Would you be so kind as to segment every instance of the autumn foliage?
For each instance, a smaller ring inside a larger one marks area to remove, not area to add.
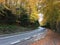
[[[2,2],[3,0],[1,2],[3,3],[0,3],[1,6],[0,7],[2,7],[3,6],[3,9],[2,8],[0,8],[1,10],[0,10],[0,14],[2,17],[1,19],[3,19],[3,17],[4,17],[3,23],[5,21],[5,23],[7,23],[7,24],[9,23],[9,24],[13,24],[14,22],[18,24],[23,25],[23,26],[27,26],[27,25],[33,25],[32,27],[36,24],[36,25],[40,23],[38,23],[38,19],[40,18],[38,17],[38,11],[37,11],[36,5],[38,2],[37,0],[29,0],[27,1],[27,0],[4,0],[4,2]],[[1,15],[4,15],[4,16]],[[21,7],[23,7],[21,8]],[[1,13],[2,12],[2,13]],[[0,21],[1,22],[1,21]],[[36,23],[37,23],[37,24]]]
[[[47,28],[48,27],[52,28],[50,29],[57,31],[55,32],[60,32],[60,1],[58,0],[48,0],[50,1],[46,0],[42,0],[41,3],[41,13],[43,13],[44,17],[44,18],[42,22],[44,25],[48,24]]]

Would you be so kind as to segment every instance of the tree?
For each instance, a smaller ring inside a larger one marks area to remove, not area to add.
[[[38,23],[38,19],[40,18],[38,17],[38,12],[37,12],[36,4],[37,4],[37,0],[5,0],[5,3],[4,6],[7,9],[4,11],[6,13],[9,15],[12,15],[15,14],[16,17],[17,17],[17,21],[15,21],[20,23],[20,21],[23,22],[24,25],[26,25],[26,22],[28,24],[30,22],[33,24],[33,23],[35,24]],[[13,13],[13,14],[8,14],[8,12]],[[18,1],[19,1],[19,5],[18,5]],[[19,18],[19,21],[18,21],[18,18]],[[7,11],[9,11],[7,12]],[[25,22],[25,24],[24,23]],[[6,14],[5,14],[6,15]],[[26,19],[25,19],[26,18]],[[28,22],[28,23],[27,22]],[[22,24],[22,23],[21,24]]]
[[[26,6],[28,13],[30,17],[31,22],[33,22],[39,19],[38,15],[37,6],[36,8],[38,1],[39,0],[28,0],[26,4]]]
[[[46,23],[44,24],[49,23],[51,29],[56,30],[54,31],[60,32],[60,27],[59,29],[60,25],[59,27],[60,23],[59,24],[60,20],[60,4],[59,6],[60,2],[59,0],[48,0],[50,1],[46,0],[42,0],[41,3],[41,12],[42,14],[43,12],[44,18],[42,22],[42,23]]]
[[[7,24],[12,24],[16,23],[16,18],[15,14],[12,13],[11,10],[9,10],[5,8],[1,10],[0,11],[0,23]]]
[[[20,7],[20,14],[18,18],[19,22],[20,20],[20,25],[22,26],[26,26],[26,28],[29,24],[29,18],[27,13],[25,12],[27,12],[25,8],[21,6]]]
[[[27,0],[29,1],[25,0],[24,1],[22,0],[20,6],[21,4],[20,8],[22,5],[23,8],[21,13],[21,9],[20,12],[20,21],[22,19],[22,22],[24,20],[24,22],[23,22],[24,25],[32,25],[33,24],[32,28],[34,26],[39,27],[36,25],[40,23],[38,23],[39,16],[38,18],[38,13],[36,7],[36,1],[38,0],[32,1],[34,0]],[[26,22],[26,24],[24,24],[24,23],[25,22]],[[24,12],[24,10],[25,10],[25,11]],[[22,17],[23,18],[21,18],[21,17]],[[29,23],[27,23],[27,22],[28,22]]]

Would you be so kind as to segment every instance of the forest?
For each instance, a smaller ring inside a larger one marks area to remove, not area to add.
[[[31,30],[31,29],[35,29],[40,26],[42,27],[48,28],[51,29],[53,31],[60,33],[60,1],[59,0],[0,0],[0,32],[9,32],[10,31],[10,32],[12,31],[13,32],[15,31],[15,28],[16,28],[16,30],[19,30],[22,31],[22,29],[21,29],[23,26],[24,28],[28,28],[28,29],[23,29],[23,30],[29,30],[30,29]],[[39,16],[38,16],[39,13],[42,13],[43,14],[43,19],[41,23],[37,21],[39,20]],[[16,27],[19,27],[19,28],[16,28]],[[3,27],[5,27],[3,28]],[[20,27],[21,27],[21,28]],[[3,31],[2,31],[3,30]],[[18,32],[19,32],[19,31]]]
[[[37,4],[37,0],[35,0],[36,2],[32,1],[32,0],[28,0],[28,1],[27,0],[2,0],[2,1],[0,1],[0,31],[1,33],[3,32],[4,33],[5,32],[6,33],[12,32],[13,33],[13,32],[17,32],[17,31],[20,32],[20,31],[32,30],[32,29],[36,29],[38,26],[40,26],[38,20],[40,18],[38,17],[37,5],[36,4]],[[33,4],[31,5],[31,4]],[[33,6],[32,6],[33,5]],[[21,29],[22,28],[22,29]]]

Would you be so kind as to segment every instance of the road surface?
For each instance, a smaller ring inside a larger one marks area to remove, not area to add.
[[[28,45],[33,42],[44,37],[47,31],[45,28],[39,27],[38,29],[28,32],[21,34],[12,35],[12,36],[0,37],[0,45]]]

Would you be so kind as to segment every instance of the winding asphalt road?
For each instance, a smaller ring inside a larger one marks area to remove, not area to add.
[[[28,32],[21,34],[12,35],[12,36],[0,37],[0,45],[28,45],[33,42],[42,38],[46,35],[47,29],[40,27],[38,29]]]

